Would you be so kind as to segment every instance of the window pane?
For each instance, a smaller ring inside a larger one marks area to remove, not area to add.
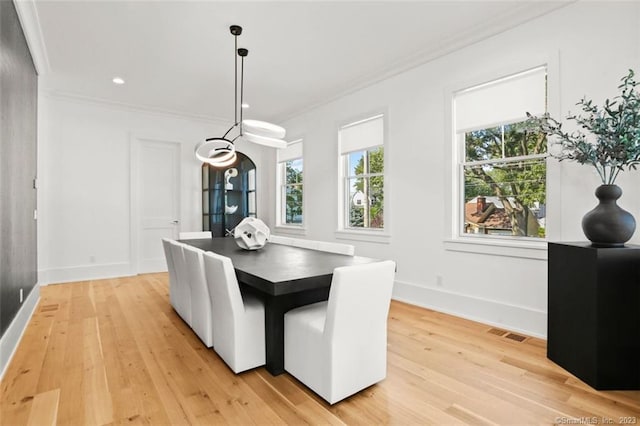
[[[358,151],[347,154],[348,158],[348,169],[347,176],[353,176],[362,174],[364,171],[364,157],[365,151]]]
[[[364,189],[364,179],[360,178],[348,179],[348,189],[349,193],[348,206],[348,227],[364,227],[364,206],[367,204],[365,195],[363,191]]]
[[[465,133],[465,160],[470,161],[487,160],[522,156],[546,153],[547,149],[546,137],[543,133],[534,130],[525,122],[519,122],[496,127],[472,131]]]
[[[294,160],[288,161],[285,163],[286,171],[285,169],[286,176],[285,176],[287,184],[302,183],[303,179],[303,159],[296,159]]]
[[[384,148],[381,146],[378,147],[372,148],[368,150],[369,169],[368,173],[384,173]]]
[[[348,176],[356,176],[364,174],[377,173],[384,173],[384,151],[383,146],[371,148],[366,151],[357,151],[348,154]]]
[[[285,224],[302,224],[303,220],[303,193],[301,185],[293,185],[291,186],[287,186],[285,190]]]
[[[383,228],[384,223],[383,216],[384,197],[383,194],[383,176],[376,176],[369,178],[355,178],[349,179],[349,200],[348,221],[349,227],[372,228]]]
[[[384,193],[383,189],[384,185],[384,180],[382,176],[374,176],[369,179],[369,197],[370,201],[369,218],[369,226],[372,228],[383,228],[384,222],[383,212],[384,204]]]
[[[546,159],[542,159],[464,167],[464,233],[494,234],[539,237],[545,237],[546,195]]]

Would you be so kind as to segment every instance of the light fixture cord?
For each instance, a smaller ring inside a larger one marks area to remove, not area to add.
[[[244,56],[242,56],[241,59],[241,73],[240,94],[240,101],[241,105],[240,112],[240,136],[242,136],[243,132],[243,122],[242,124],[243,118],[243,111],[242,107],[243,101],[243,78],[244,60]]]
[[[237,42],[238,36],[234,35],[235,46],[234,49],[234,121],[237,126],[238,122],[238,102],[237,98],[238,94],[237,81],[237,71],[238,73],[237,64]]]

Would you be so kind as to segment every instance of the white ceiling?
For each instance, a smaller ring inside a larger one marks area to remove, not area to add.
[[[26,27],[29,44],[40,43],[41,88],[63,94],[229,122],[233,116],[233,39],[228,29],[231,24],[238,24],[245,28],[238,45],[250,49],[245,64],[245,100],[252,106],[244,113],[246,117],[277,122],[405,69],[520,24],[562,6],[566,1],[346,1],[292,1],[286,2],[200,1],[67,1],[26,0],[32,6],[18,5],[24,23],[25,11],[31,10],[31,17],[36,24]],[[111,82],[114,76],[124,77],[126,84],[118,87]]]

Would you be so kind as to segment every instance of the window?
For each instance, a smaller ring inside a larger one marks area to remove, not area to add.
[[[544,238],[546,225],[546,172],[547,144],[545,136],[526,124],[526,111],[536,115],[546,112],[546,67],[540,67],[458,92],[454,96],[454,113],[459,165],[456,177],[460,190],[460,234],[477,234]]]
[[[279,189],[277,207],[278,225],[291,226],[303,226],[303,172],[302,141],[300,140],[289,143],[287,148],[278,150],[278,168],[277,172]]]
[[[341,181],[343,188],[343,223],[345,229],[384,229],[384,129],[383,116],[379,115],[374,117],[344,126],[339,130],[339,140],[342,166]]]

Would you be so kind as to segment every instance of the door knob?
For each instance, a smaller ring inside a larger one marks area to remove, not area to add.
[[[170,223],[177,224],[179,224],[179,221],[178,220],[174,220]]]

